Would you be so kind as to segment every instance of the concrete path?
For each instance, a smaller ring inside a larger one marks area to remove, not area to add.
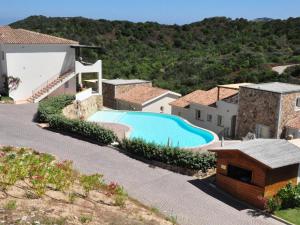
[[[289,65],[285,65],[272,67],[272,70],[276,72],[281,75],[281,74],[285,73],[284,72],[287,68],[295,66],[300,65],[300,64],[291,64]]]
[[[237,201],[219,190],[210,186],[208,182],[195,179],[195,178],[174,173],[160,168],[154,168],[146,164],[131,158],[109,147],[103,147],[60,134],[39,128],[32,121],[33,116],[36,111],[36,105],[30,104],[28,105],[0,105],[0,144],[4,145],[25,146],[34,148],[39,151],[51,153],[62,159],[66,159],[73,160],[76,167],[81,171],[87,173],[99,172],[104,174],[107,181],[116,181],[125,187],[131,196],[150,206],[154,206],[160,209],[163,213],[174,216],[180,224],[231,225],[245,225],[247,224],[260,225],[281,224],[272,218],[267,218]]]

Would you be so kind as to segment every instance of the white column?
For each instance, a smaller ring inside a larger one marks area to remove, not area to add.
[[[99,62],[101,63],[100,66],[98,74],[97,72],[98,80],[98,92],[101,96],[102,94],[102,61]]]
[[[100,74],[101,73],[97,73],[98,81],[98,94],[102,95],[102,80]]]
[[[82,87],[82,73],[79,73],[78,76],[78,82],[81,87]]]

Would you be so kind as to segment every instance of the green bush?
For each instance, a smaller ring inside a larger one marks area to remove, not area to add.
[[[211,153],[205,152],[207,153],[197,153],[185,150],[180,149],[175,147],[170,147],[157,145],[153,143],[148,143],[141,139],[124,139],[120,144],[120,146],[123,150],[141,157],[145,158],[149,160],[154,160],[168,164],[184,168],[196,170],[200,170],[205,173],[209,168],[214,168],[216,163],[215,155]]]
[[[57,114],[61,114],[62,111],[64,107],[71,104],[75,98],[73,95],[61,95],[59,96],[51,97],[40,102],[38,107],[37,120],[40,122],[49,122],[49,117]]]
[[[274,197],[269,199],[267,203],[267,209],[271,212],[281,209],[285,209],[292,208],[300,207],[300,184],[296,185],[292,185],[291,182],[284,187],[278,191],[278,192]]]
[[[56,130],[61,131],[77,134],[81,136],[98,142],[105,145],[109,144],[117,140],[116,135],[110,130],[104,128],[95,123],[91,123],[86,121],[69,119],[63,116],[62,113],[63,108],[72,103],[74,99],[74,96],[68,95],[63,95],[55,97],[51,97],[39,103],[38,112],[37,118],[39,122],[48,122],[50,127]]]
[[[104,128],[95,123],[88,122],[86,121],[69,119],[61,115],[53,115],[49,117],[48,116],[49,122],[49,127],[59,131],[63,131],[72,133],[77,134],[90,140],[93,140],[105,145],[110,144],[117,140],[117,138],[113,131]]]
[[[300,207],[300,185],[298,185],[294,186],[290,183],[280,190],[279,191],[276,196],[281,200],[281,208],[284,209],[291,208]]]

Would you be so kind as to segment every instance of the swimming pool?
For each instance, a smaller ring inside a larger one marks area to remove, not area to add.
[[[188,148],[193,148],[202,146],[210,143],[215,140],[216,136],[215,134],[207,130],[196,127],[190,124],[179,117],[173,115],[153,113],[143,112],[121,111],[98,111],[90,117],[89,116],[88,121],[93,122],[102,122],[117,123],[126,125],[130,127],[131,129],[129,136],[129,138],[141,138],[148,142],[153,142],[157,144],[164,145],[170,144],[175,147]]]

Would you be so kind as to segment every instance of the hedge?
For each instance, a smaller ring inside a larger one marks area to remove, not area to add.
[[[269,199],[268,198],[267,205],[267,209],[271,212],[275,212],[273,211],[291,208],[299,208],[300,206],[300,184],[296,185],[292,185],[291,183],[288,183],[285,187],[281,188],[276,195]]]
[[[149,160],[153,160],[165,163],[171,165],[189,169],[200,170],[205,173],[208,169],[215,168],[216,164],[216,159],[214,154],[207,152],[203,153],[195,152],[184,150],[174,147],[161,146],[153,143],[147,143],[142,139],[135,138],[131,139],[125,139],[121,141],[120,145],[121,149],[127,152],[131,153]]]
[[[67,132],[80,135],[91,140],[96,141],[104,145],[110,144],[117,140],[117,138],[113,131],[104,128],[95,123],[88,122],[86,121],[69,119],[62,115],[63,108],[72,103],[75,98],[70,95],[63,95],[55,97],[51,97],[39,103],[38,111],[37,116],[38,114],[38,121],[43,122],[48,122],[50,128],[60,131]]]
[[[64,107],[71,104],[75,99],[75,96],[73,95],[61,95],[59,96],[51,97],[40,102],[38,106],[37,120],[40,122],[45,122],[43,123],[49,122],[49,121],[48,117],[53,115],[60,114],[61,114],[62,111]]]
[[[66,131],[75,134],[81,135],[81,136],[98,142],[105,145],[110,144],[117,140],[117,138],[113,131],[104,128],[95,123],[93,123],[81,120],[73,119],[69,119],[61,115],[52,115],[49,119],[49,124],[50,128],[60,131]]]

